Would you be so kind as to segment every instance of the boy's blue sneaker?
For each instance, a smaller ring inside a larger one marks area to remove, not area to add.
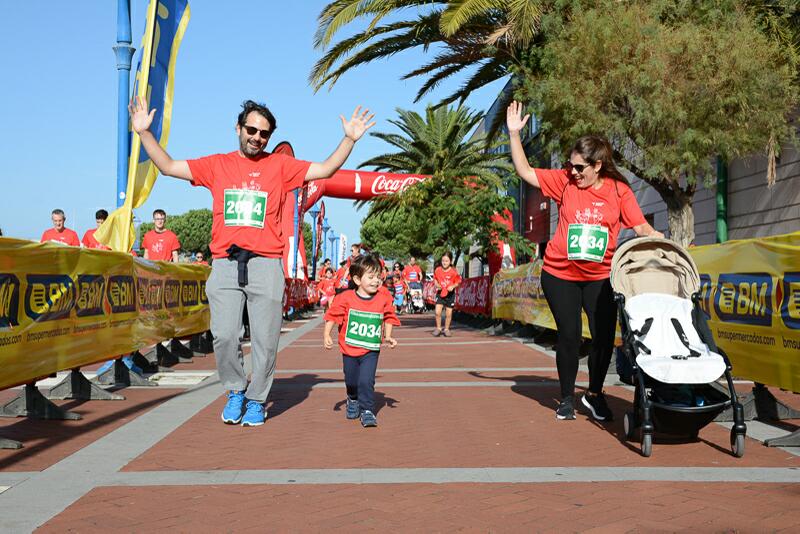
[[[364,410],[361,414],[360,419],[361,417],[361,423],[363,427],[377,427],[377,421],[376,417],[372,412],[368,410]]]
[[[360,414],[360,407],[357,399],[353,399],[347,398],[346,407],[346,419],[355,419],[359,418]]]
[[[239,392],[231,390],[227,395],[228,396],[228,400],[222,412],[222,419],[225,424],[238,424],[241,422],[243,415],[243,407],[245,399],[244,391],[239,391]]]
[[[263,403],[248,399],[245,413],[242,419],[242,426],[259,426],[264,424],[266,417]]]

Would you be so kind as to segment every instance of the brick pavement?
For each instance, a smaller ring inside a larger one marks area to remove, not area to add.
[[[748,532],[800,530],[800,457],[780,449],[770,449],[749,438],[744,459],[730,456],[727,430],[715,423],[702,430],[699,441],[676,440],[656,442],[652,458],[641,458],[637,445],[622,438],[621,414],[630,407],[631,391],[612,385],[606,389],[618,421],[607,425],[595,424],[580,413],[576,421],[556,421],[554,415],[558,386],[552,357],[504,337],[498,338],[457,326],[452,339],[431,338],[432,317],[404,317],[404,326],[396,331],[400,347],[382,352],[378,375],[379,428],[367,430],[344,418],[340,354],[321,349],[321,325],[312,328],[279,354],[275,386],[269,400],[267,425],[253,429],[222,425],[218,417],[225,399],[220,396],[147,450],[125,462],[115,478],[97,478],[96,486],[42,526],[42,532],[173,531],[188,532],[304,530],[315,531],[502,531],[599,532],[655,531]],[[588,480],[557,482],[545,477],[535,482],[414,483],[419,468],[484,469],[491,480],[492,468],[527,468],[534,469],[574,468]],[[335,469],[377,469],[394,469],[395,477],[408,473],[408,483],[335,483]],[[267,470],[313,469],[314,484],[265,483],[262,479]],[[725,478],[734,472],[745,478],[760,468],[776,468],[795,483],[778,482],[732,482]],[[718,482],[680,482],[694,468],[720,468]],[[614,468],[631,468],[632,478],[614,482],[593,481],[591,473],[614,472]],[[213,476],[236,471],[253,478],[245,485]],[[191,473],[198,479],[189,486],[176,486],[171,474]],[[654,467],[664,467],[662,482],[645,481]],[[123,483],[134,474],[150,478],[146,486]],[[36,470],[49,463],[35,464],[36,453],[19,470]]]

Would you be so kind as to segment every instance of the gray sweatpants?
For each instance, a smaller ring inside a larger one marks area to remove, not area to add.
[[[206,292],[209,299],[211,330],[214,340],[214,348],[219,378],[225,390],[245,391],[246,399],[265,402],[272,384],[282,321],[282,304],[285,282],[281,259],[258,257],[250,260],[248,264],[248,284],[243,288],[239,287],[237,261],[227,259],[214,259],[212,266],[212,271],[206,286]],[[252,368],[251,382],[248,386],[243,363],[239,358],[238,351],[245,301],[247,302],[250,324]]]

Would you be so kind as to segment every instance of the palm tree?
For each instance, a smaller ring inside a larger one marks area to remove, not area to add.
[[[439,105],[465,100],[471,92],[510,73],[510,69],[535,42],[545,2],[537,0],[334,0],[325,7],[320,15],[314,46],[324,50],[345,26],[358,19],[370,19],[366,30],[339,41],[329,48],[313,68],[309,79],[316,91],[327,84],[331,88],[346,71],[375,60],[387,58],[398,52],[419,48],[436,50],[436,55],[428,62],[401,77],[405,79],[426,75],[426,79],[416,96],[417,101],[434,89],[440,82],[463,71],[472,71],[463,85],[441,101]],[[416,15],[402,18],[401,14],[411,11]],[[385,18],[401,19],[382,24]]]
[[[378,171],[432,175],[432,178],[397,195],[388,195],[372,201],[366,220],[378,217],[387,224],[405,224],[408,219],[428,221],[423,249],[431,252],[456,251],[457,255],[475,242],[484,251],[490,244],[495,235],[528,252],[528,247],[523,240],[492,220],[494,214],[514,207],[513,199],[504,195],[503,190],[514,177],[506,155],[494,153],[483,138],[469,139],[469,135],[481,119],[481,114],[464,107],[428,106],[423,116],[416,112],[398,109],[398,119],[390,121],[401,133],[377,132],[370,134],[385,141],[397,150],[376,156],[362,163],[359,168],[371,167]]]

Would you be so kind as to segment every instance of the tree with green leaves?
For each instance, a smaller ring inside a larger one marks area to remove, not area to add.
[[[372,201],[365,225],[367,229],[362,238],[370,247],[387,246],[376,238],[391,234],[393,225],[409,224],[412,230],[419,229],[425,235],[415,235],[416,254],[427,253],[440,254],[445,251],[455,252],[456,257],[476,244],[481,254],[493,246],[496,238],[506,241],[519,250],[529,252],[530,246],[519,236],[492,219],[494,215],[514,208],[514,200],[502,193],[510,182],[516,179],[506,156],[489,151],[484,138],[468,140],[470,133],[481,119],[481,114],[464,107],[453,108],[446,106],[435,108],[428,106],[424,116],[416,112],[398,109],[399,119],[388,121],[399,129],[400,133],[375,132],[370,134],[385,141],[397,150],[376,156],[362,163],[360,167],[372,167],[379,171],[428,175],[433,177],[399,194],[380,197]],[[390,244],[397,252],[403,251],[397,244]],[[382,227],[380,232],[369,233],[376,226]],[[413,252],[409,243],[408,252]]]
[[[798,103],[791,65],[775,42],[764,35],[752,17],[741,11],[707,13],[700,21],[688,14],[665,24],[660,4],[635,4],[608,0],[597,2],[598,7],[584,10],[581,16],[550,30],[553,35],[543,47],[530,55],[530,66],[519,69],[521,84],[516,93],[522,101],[532,103],[532,111],[540,119],[541,137],[549,151],[568,156],[567,150],[578,137],[591,133],[603,135],[612,142],[617,162],[656,189],[667,206],[670,237],[685,246],[694,240],[694,217],[691,202],[699,183],[713,184],[716,178],[712,165],[716,156],[730,159],[768,150],[773,157],[779,149],[779,141],[795,138],[789,115]]]
[[[179,215],[167,215],[166,228],[174,232],[180,241],[182,251],[192,253],[199,251],[203,252],[206,257],[210,257],[209,245],[211,241],[212,213],[210,209],[195,209]],[[140,237],[153,228],[153,223],[142,223],[139,228]]]

